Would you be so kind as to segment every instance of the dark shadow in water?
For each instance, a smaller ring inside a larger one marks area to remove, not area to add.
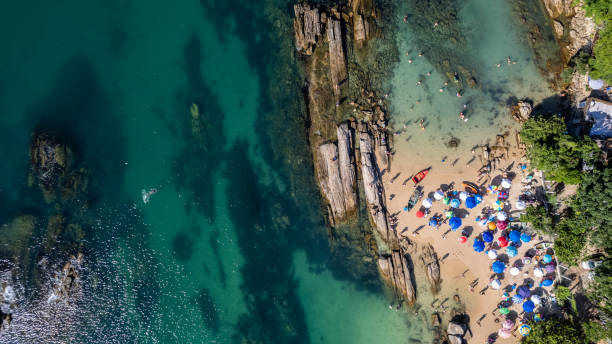
[[[209,235],[209,243],[211,247],[216,260],[219,277],[224,289],[227,285],[226,276],[221,255],[219,251],[219,244],[217,239],[219,232],[215,230]]]
[[[212,331],[216,334],[219,328],[219,320],[216,306],[207,288],[202,288],[197,294],[196,301],[200,309],[202,318],[207,328]]]
[[[188,204],[193,203],[202,214],[212,222],[215,217],[215,207],[214,184],[215,176],[223,155],[222,151],[225,141],[223,122],[224,114],[215,94],[205,80],[201,68],[203,60],[203,44],[197,33],[192,33],[183,48],[182,57],[182,66],[187,82],[186,87],[179,87],[176,94],[176,115],[180,120],[182,127],[181,134],[185,142],[173,164],[174,181],[180,191],[186,196],[191,198],[193,202],[184,202]],[[190,110],[193,104],[197,105],[198,110]]]
[[[271,188],[266,188],[259,183],[259,178],[248,157],[248,142],[238,140],[227,154],[227,163],[226,176],[229,181],[227,188],[228,206],[231,220],[236,228],[237,240],[243,255],[246,259],[241,271],[243,276],[243,283],[241,287],[249,313],[241,315],[236,328],[235,341],[247,339],[255,342],[278,343],[309,343],[305,315],[296,292],[298,288],[297,283],[293,276],[293,262],[294,243],[284,234],[292,229],[285,215],[285,204],[290,204],[284,195]]]
[[[176,258],[183,263],[188,261],[191,259],[193,252],[193,239],[189,237],[186,233],[180,232],[174,236],[172,243],[172,248]]]

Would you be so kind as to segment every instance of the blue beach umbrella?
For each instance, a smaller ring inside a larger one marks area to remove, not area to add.
[[[545,263],[550,263],[552,260],[552,256],[549,254],[545,254],[543,257],[544,264]]]
[[[493,234],[491,233],[492,232],[486,231],[482,234],[482,238],[484,242],[489,243],[493,241]]]
[[[528,313],[533,312],[533,311],[535,307],[535,303],[534,305],[533,301],[529,300],[529,301],[524,302],[522,307],[524,312]]]
[[[471,209],[475,207],[478,203],[476,200],[476,198],[472,196],[473,197],[468,197],[465,202],[465,204],[468,209]]]
[[[520,240],[526,243],[531,241],[532,237],[525,233],[524,233],[522,235],[521,233]]]
[[[492,264],[492,269],[494,273],[503,273],[506,267],[504,263],[500,261],[497,261]]]
[[[513,303],[518,304],[522,302],[523,302],[523,297],[521,297],[521,296],[517,294],[512,297],[512,299]]]
[[[540,286],[550,286],[552,285],[554,281],[549,279],[547,280],[545,280],[540,283]]]
[[[478,204],[480,204],[482,201],[483,200],[481,195],[478,195],[474,196],[477,203]]]
[[[438,223],[437,224],[437,219],[435,218],[431,218],[429,222],[429,226],[433,227],[437,227]]]
[[[457,229],[461,226],[462,222],[462,221],[460,218],[456,217],[451,217],[449,221],[449,225],[450,227],[453,231]]]
[[[518,294],[522,297],[526,299],[527,298],[531,295],[530,291],[528,286],[524,285],[522,286],[520,286],[517,290],[517,294]]]
[[[520,232],[516,230],[512,230],[509,234],[509,239],[514,242],[519,242],[520,240],[520,236],[521,236]]]
[[[453,208],[458,208],[460,206],[461,202],[459,199],[452,199],[450,202],[450,206]]]
[[[518,253],[517,248],[514,246],[508,246],[506,249],[506,254],[510,257],[515,257]]]
[[[484,251],[485,245],[483,241],[479,239],[475,239],[474,242],[473,247],[474,251],[479,252],[480,252]]]

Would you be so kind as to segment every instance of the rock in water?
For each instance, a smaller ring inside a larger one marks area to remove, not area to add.
[[[335,143],[326,143],[319,146],[317,157],[317,173],[320,185],[324,195],[330,204],[334,224],[341,222],[346,218],[346,209],[344,199],[344,194],[342,181],[339,166],[338,149]]]
[[[356,177],[354,153],[354,141],[352,127],[351,129],[348,122],[344,122],[337,127],[338,149],[338,155],[340,174],[344,196],[345,209],[348,216],[351,216],[357,209]]]
[[[340,20],[330,18],[327,23],[327,36],[329,47],[329,53],[331,76],[332,82],[336,95],[339,96],[339,89],[340,83],[344,81],[347,77],[345,57],[343,46],[343,44]]]
[[[530,117],[532,110],[532,106],[529,102],[523,101],[518,101],[516,105],[515,105],[511,108],[511,112],[513,119],[520,123],[523,123],[527,121]]]
[[[377,164],[371,135],[368,131],[359,133],[362,177],[364,190],[368,207],[372,221],[381,237],[385,241],[389,242],[388,225],[386,214],[386,208],[384,200],[384,191]]]
[[[31,166],[33,174],[39,185],[47,201],[51,201],[54,197],[54,191],[60,177],[63,176],[68,167],[69,161],[70,150],[66,147],[65,143],[56,136],[47,132],[41,132],[33,135],[31,140],[30,151]]]
[[[432,293],[436,294],[439,290],[440,284],[440,269],[438,260],[437,255],[435,251],[431,245],[423,246],[423,250],[420,258],[422,263],[425,270],[426,275],[431,287]]]

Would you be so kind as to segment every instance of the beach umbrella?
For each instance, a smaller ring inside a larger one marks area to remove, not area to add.
[[[477,206],[478,202],[477,202],[475,197],[471,196],[473,197],[469,197],[465,200],[465,204],[468,209],[471,209]]]
[[[478,222],[479,226],[483,228],[486,227],[488,222],[486,218],[483,218]]]
[[[492,271],[495,273],[499,273],[497,274],[503,273],[506,267],[504,263],[500,261],[495,261],[492,265]]]
[[[475,238],[473,246],[474,251],[479,252],[480,252],[484,251],[485,245],[483,241]]]
[[[498,238],[498,242],[499,246],[503,248],[504,247],[508,246],[508,241],[506,237],[502,236],[501,236]]]
[[[515,242],[520,242],[520,232],[516,230],[512,230],[509,234],[508,236],[510,240],[510,241]]]
[[[514,246],[508,246],[506,249],[506,254],[510,257],[515,257],[518,253],[517,248]]]
[[[463,201],[465,201],[468,197],[469,196],[467,192],[465,191],[461,191],[459,195],[459,199]]]
[[[554,282],[553,280],[547,279],[548,280],[543,280],[540,284],[540,286],[551,286]]]
[[[441,190],[437,190],[434,194],[434,196],[433,194],[434,199],[438,200],[442,200],[444,198],[444,194]]]
[[[515,205],[516,209],[518,210],[522,210],[526,209],[526,203],[524,201],[520,200],[518,200]]]
[[[502,324],[502,328],[507,330],[511,330],[514,326],[514,322],[512,320],[508,319],[506,319]]]
[[[529,334],[531,330],[531,327],[529,325],[523,324],[519,329],[519,333],[524,336],[530,335]]]
[[[531,293],[528,286],[526,285],[522,285],[524,286],[520,286],[517,290],[517,294],[524,298],[525,299],[530,298],[528,297],[532,294]]]
[[[517,294],[512,297],[512,299],[513,303],[518,304],[522,302],[523,301],[523,297]]]
[[[520,240],[526,243],[531,241],[531,236],[525,233],[523,233],[522,235],[521,233]]]
[[[419,218],[423,218],[424,216],[424,212],[420,210],[416,212],[416,217]]]
[[[545,254],[542,259],[544,262],[545,263],[550,263],[552,260],[552,256],[549,254]]]
[[[437,219],[435,218],[431,218],[429,222],[429,226],[433,227],[437,227],[438,225]]]
[[[503,178],[501,182],[501,186],[506,189],[507,189],[511,188],[511,181],[508,179]]]
[[[456,230],[457,229],[461,226],[462,222],[462,220],[458,217],[451,217],[449,221],[449,225],[452,230]]]
[[[483,200],[481,195],[476,195],[474,196],[478,205],[479,204],[483,201],[481,200]]]
[[[544,274],[542,269],[540,268],[535,268],[533,272],[534,274],[534,276],[538,277],[542,277]]]
[[[498,331],[498,336],[501,338],[506,339],[511,337],[511,332],[502,328]]]
[[[497,225],[496,225],[498,229],[503,230],[507,229],[508,223],[507,221],[497,221]]]
[[[533,311],[535,307],[535,303],[530,300],[525,302],[524,302],[522,307],[524,312],[528,313],[533,312]]]
[[[487,254],[489,258],[493,260],[497,258],[498,254],[497,251],[492,249],[492,250],[487,251]]]
[[[449,197],[445,197],[443,200],[443,204],[446,205],[448,205],[450,203],[450,199]]]
[[[510,274],[514,276],[518,275],[520,272],[520,270],[516,267],[514,267],[510,269]]]
[[[453,208],[458,208],[460,206],[461,202],[459,199],[452,199],[450,202],[450,206]]]
[[[482,233],[482,238],[485,243],[490,243],[494,240],[492,232],[486,231]]]
[[[530,265],[531,263],[531,258],[526,256],[527,257],[523,257],[521,260],[524,266],[525,265]]]
[[[488,224],[488,228],[491,230],[495,230],[497,227],[495,223],[496,222],[489,222]]]
[[[497,213],[497,219],[500,221],[505,221],[507,218],[507,214],[505,212],[501,211]]]
[[[502,210],[504,206],[503,201],[499,200],[495,201],[494,203],[498,211],[501,211]]]
[[[497,279],[495,279],[491,281],[490,285],[492,288],[497,290],[501,288],[501,282]]]
[[[554,273],[555,271],[555,265],[553,264],[549,264],[545,266],[545,271],[548,273]]]
[[[445,212],[445,217],[448,218],[449,218],[453,216],[453,211],[451,210],[449,210]]]
[[[537,295],[532,295],[530,298],[530,299],[534,304],[539,305],[541,302],[541,300],[539,296]]]
[[[541,316],[538,312],[536,315],[535,313],[533,319],[535,323],[536,321],[536,323],[542,320]]]
[[[467,242],[467,238],[464,236],[462,236],[458,238],[458,240],[460,243],[464,243]]]
[[[430,208],[432,205],[432,200],[429,198],[425,198],[422,202],[423,207],[428,208]]]
[[[499,313],[502,315],[506,315],[509,314],[510,310],[508,308],[504,307],[503,307],[499,309]]]

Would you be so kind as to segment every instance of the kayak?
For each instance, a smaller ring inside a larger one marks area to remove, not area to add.
[[[419,172],[413,177],[412,176],[412,180],[416,186],[419,182],[423,180],[429,171],[429,169],[426,169]]]
[[[462,184],[465,190],[474,194],[478,194],[479,193],[478,190],[479,189],[477,185],[471,182],[465,181],[463,181]]]
[[[405,210],[409,211],[417,204],[419,200],[422,196],[423,195],[422,191],[422,187],[418,187],[412,194],[409,200],[408,204],[406,208],[408,208]]]

